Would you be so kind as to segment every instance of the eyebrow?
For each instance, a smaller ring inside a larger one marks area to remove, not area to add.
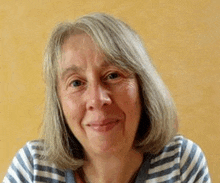
[[[62,68],[61,76],[61,80],[63,80],[66,76],[67,75],[69,74],[67,73],[78,72],[79,72],[83,70],[83,69],[74,65],[71,65],[73,66],[63,69]]]
[[[70,67],[66,68],[61,71],[61,80],[63,80],[68,74],[69,73],[74,73],[72,72],[77,73],[84,71],[84,70],[86,70],[81,67],[75,66],[77,65],[73,65]],[[108,62],[104,62],[101,64],[101,68],[103,69],[111,65],[112,65],[112,64]]]

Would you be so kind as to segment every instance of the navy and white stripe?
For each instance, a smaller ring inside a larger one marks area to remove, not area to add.
[[[211,182],[205,157],[200,147],[191,141],[186,139],[182,136],[177,136],[155,157],[151,159],[150,168],[148,172],[148,177],[146,182],[157,182],[170,183],[175,182],[192,183],[196,182],[198,183]]]
[[[180,136],[175,136],[173,140],[157,155],[152,155],[151,158],[148,172],[146,172],[145,167],[147,167],[143,164],[138,175],[136,183],[146,182],[145,183],[189,183],[202,183],[206,182],[209,183],[211,182],[206,161],[205,157],[200,147],[191,141],[179,135]],[[41,141],[32,141],[27,143],[25,147],[20,150],[14,158],[3,181],[3,183],[37,183],[41,182],[60,183],[70,182],[69,181],[74,182],[74,175],[70,175],[72,171],[66,171],[62,170],[40,158],[43,152],[42,145],[43,145]],[[143,174],[144,171],[147,174]]]

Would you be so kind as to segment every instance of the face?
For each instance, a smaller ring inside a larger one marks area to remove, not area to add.
[[[82,145],[87,154],[92,153],[98,154],[103,153],[111,153],[121,151],[127,151],[131,150],[140,119],[141,109],[137,80],[134,74],[129,71],[124,70],[112,64],[108,63],[103,55],[97,46],[89,36],[85,34],[70,36],[64,43],[62,47],[62,58],[59,62],[58,91],[65,118],[71,130],[74,135]]]

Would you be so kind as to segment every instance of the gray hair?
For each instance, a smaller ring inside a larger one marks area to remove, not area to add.
[[[121,68],[129,70],[136,74],[140,90],[140,95],[142,102],[142,115],[134,142],[134,148],[141,152],[155,154],[159,152],[172,138],[176,133],[175,122],[177,118],[177,114],[176,109],[170,94],[165,85],[161,79],[152,63],[138,34],[122,21],[104,13],[94,13],[79,18],[74,22],[67,22],[57,25],[51,35],[46,49],[44,67],[46,87],[46,102],[42,136],[45,146],[44,151],[48,161],[55,163],[59,167],[65,169],[76,169],[82,166],[85,158],[82,146],[74,136],[65,121],[57,90],[58,61],[61,56],[61,48],[64,42],[69,36],[78,34],[85,33],[91,36],[105,56],[107,60]]]

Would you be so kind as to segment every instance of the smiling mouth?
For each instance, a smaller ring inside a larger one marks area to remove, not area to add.
[[[97,124],[89,124],[88,127],[89,127],[95,131],[100,132],[105,132],[109,131],[115,127],[119,122],[119,120],[115,120],[117,121],[112,121],[107,123]]]

